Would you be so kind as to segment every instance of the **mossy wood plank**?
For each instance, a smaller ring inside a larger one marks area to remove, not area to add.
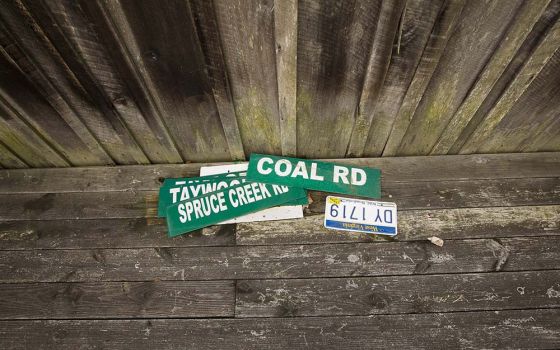
[[[461,105],[451,118],[430,153],[431,154],[447,154],[460,136],[462,131],[471,120],[504,71],[515,56],[518,50],[538,22],[550,1],[551,0],[543,0],[539,1],[527,1],[522,4],[503,36],[503,39],[482,71],[466,97],[461,103]]]
[[[9,149],[0,142],[0,165],[2,168],[13,169],[17,169],[28,168],[28,165],[20,158],[16,155]]]
[[[382,185],[382,200],[395,202],[400,210],[407,209],[508,206],[531,205],[553,205],[560,204],[560,178],[548,178],[456,181],[414,182],[388,183]],[[0,201],[11,205],[0,207],[0,220],[38,220],[63,219],[127,218],[157,217],[157,191],[126,191],[124,192],[78,192],[37,194],[31,193],[7,194],[0,195]],[[326,192],[311,192],[313,202],[308,206],[311,213],[324,212]]]
[[[429,154],[445,128],[466,96],[490,58],[496,47],[502,45],[502,37],[507,34],[508,24],[517,19],[515,15],[523,1],[509,1],[505,2],[477,0],[471,0],[466,2],[460,18],[447,44],[443,54],[406,131],[397,152],[398,155],[422,155]]]
[[[399,25],[406,13],[403,13],[406,1],[402,0],[395,1],[383,1],[381,5],[379,17],[375,30],[372,47],[369,54],[369,58],[364,76],[364,80],[360,95],[353,128],[350,138],[346,155],[350,157],[359,157],[363,156],[367,139],[373,120],[375,111],[386,77],[391,59],[394,38],[398,35]]]
[[[249,279],[306,278],[412,275],[420,274],[473,273],[504,271],[521,271],[546,270],[560,266],[560,237],[523,238],[448,240],[441,248],[427,241],[409,242],[392,242],[376,244],[366,243],[348,243],[309,245],[169,248],[66,250],[49,250],[3,251],[0,255],[0,283],[67,282],[202,280]]]
[[[213,1],[193,0],[189,3],[194,17],[198,38],[201,45],[212,90],[232,160],[243,160],[246,158],[237,119],[224,55]]]
[[[463,274],[385,277],[357,277],[318,279],[256,280],[237,281],[237,287],[235,313],[237,318],[250,317],[269,317],[344,316],[390,314],[401,314],[489,310],[528,309],[560,308],[560,299],[550,296],[560,292],[560,270],[546,271],[480,274]],[[447,255],[443,254],[439,258],[446,259]]]
[[[382,156],[394,156],[398,154],[398,149],[419,104],[425,92],[452,33],[457,24],[462,11],[465,4],[465,0],[447,0],[442,7],[433,27],[411,83],[408,89],[394,121],[388,138],[383,150]]]
[[[543,177],[554,177],[560,175],[560,152],[544,153],[434,156],[424,157],[370,158],[325,160],[344,164],[379,168],[382,172],[382,183],[414,181],[464,180]],[[191,164],[103,167],[52,169],[0,170],[0,193],[90,192],[117,191],[158,190],[165,178],[188,177],[198,177],[200,166],[225,164],[226,163],[195,163]]]
[[[488,138],[492,137],[496,127],[503,119],[517,101],[527,89],[547,63],[560,48],[560,21],[557,21],[549,30],[528,60],[523,66],[515,78],[511,83],[500,99],[485,118],[478,124],[476,128],[462,147],[459,153],[464,154],[474,153]]]
[[[5,321],[0,324],[0,345],[5,348],[23,348],[22,344],[34,349],[73,348],[113,348],[158,349],[167,350],[180,348],[193,349],[241,349],[245,350],[268,349],[296,349],[319,348],[327,350],[344,349],[351,350],[369,348],[427,349],[442,348],[518,348],[551,349],[560,347],[560,310],[556,309],[540,310],[515,310],[492,312],[487,311],[426,314],[392,315],[381,315],[374,317],[336,317],[245,319],[211,319],[195,320],[181,319],[159,320],[152,319],[140,320],[71,320],[49,321]]]
[[[230,317],[234,316],[235,291],[233,281],[147,281],[143,282],[68,283],[5,284],[0,287],[0,319],[87,319],[110,318],[114,319],[131,318],[179,318]]]
[[[214,4],[221,45],[233,98],[239,129],[247,158],[252,152],[260,152],[278,154],[282,152],[277,78],[274,18],[274,0],[253,1],[233,0],[217,0]]]
[[[425,240],[429,237],[436,236],[444,240],[499,237],[514,237],[560,235],[560,205],[544,206],[493,207],[479,208],[430,209],[399,211],[398,216],[398,235],[390,239],[380,236],[363,234],[352,232],[325,229],[323,225],[324,215],[312,215],[296,220],[288,220],[276,222],[246,223],[237,224],[236,235],[236,244],[241,245],[302,244],[315,244],[345,242],[384,242],[388,240],[405,241]],[[14,232],[14,237],[18,237],[19,229]],[[20,227],[14,222],[13,227]]]
[[[298,4],[298,17],[297,80],[297,141],[298,157],[314,158],[344,157],[350,140],[368,63],[375,35],[382,3],[378,1],[365,2],[357,1],[328,2],[315,0],[300,0]],[[392,8],[391,2],[387,2],[386,8]]]
[[[368,137],[363,154],[369,156],[381,156],[396,117],[415,72],[431,31],[443,5],[445,0],[438,1],[408,0],[402,15],[397,36],[394,40],[387,74],[376,105],[374,110]]]
[[[278,86],[279,116],[280,118],[280,137],[281,141],[282,155],[287,156],[296,156],[297,150],[296,112],[297,108],[296,102],[297,98],[297,50],[298,28],[298,4],[297,0],[274,0],[274,21],[276,57],[276,67]]]

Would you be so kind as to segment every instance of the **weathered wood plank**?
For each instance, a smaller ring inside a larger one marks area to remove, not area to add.
[[[422,157],[373,158],[328,160],[352,165],[381,168],[383,177],[383,183],[407,181],[475,180],[480,179],[547,177],[560,175],[560,152],[546,153],[436,156]],[[0,171],[0,193],[79,192],[149,190],[156,190],[162,185],[159,180],[169,177],[197,177],[201,166],[223,164],[227,163],[197,163],[193,164],[136,166],[75,168],[67,169],[44,169],[4,170]]]
[[[400,210],[409,209],[480,207],[532,205],[553,205],[560,204],[560,177],[545,178],[459,181],[407,182],[383,184],[382,199],[395,202]],[[128,218],[157,217],[157,191],[126,191],[124,192],[85,192],[0,194],[0,202],[10,203],[10,206],[0,206],[0,220],[39,220],[64,219]],[[310,213],[324,213],[326,192],[310,192],[313,201],[308,208]]]
[[[33,63],[29,66],[24,66],[22,70],[26,73],[34,77],[33,82],[39,84],[39,90],[43,92],[50,103],[59,108],[61,114],[92,147],[97,142],[101,143],[105,151],[119,164],[141,164],[149,162],[119,118],[106,117],[92,99],[76,75],[70,68],[64,58],[57,49],[55,44],[42,29],[26,5],[21,2],[2,2],[0,15],[9,33],[7,33],[24,53],[27,61]],[[92,140],[91,133],[95,134]]]
[[[40,153],[55,160],[63,156],[72,166],[102,165],[107,164],[104,158],[97,155],[98,151],[92,151],[88,145],[84,143],[80,137],[67,123],[27,79],[15,64],[7,58],[8,54],[0,54],[0,98],[5,108],[11,110],[10,116],[18,121],[22,128],[29,128],[35,131],[42,139],[47,141],[53,150],[49,150],[49,147],[43,147]],[[34,143],[35,138],[28,138],[27,142]],[[12,126],[11,129],[15,131],[18,127]],[[59,153],[52,156],[54,150]]]
[[[408,0],[402,16],[398,36],[393,44],[391,59],[382,89],[374,113],[371,125],[369,129],[369,136],[365,145],[364,154],[368,156],[381,156],[393,124],[416,69],[427,41],[444,1]]]
[[[297,98],[297,40],[298,4],[297,0],[274,0],[274,25],[276,46],[276,70],[278,85],[279,117],[280,117],[280,132],[282,155],[289,156],[296,156],[297,150],[297,132],[296,128]]]
[[[550,271],[478,274],[463,274],[416,276],[344,278],[237,281],[237,287],[235,313],[237,317],[343,316],[358,315],[397,314],[490,310],[525,309],[560,308],[560,298],[556,297],[560,290],[560,270]]]
[[[170,248],[136,249],[52,250],[3,251],[0,255],[0,283],[49,282],[73,282],[179,280],[271,279],[282,278],[307,278],[408,275],[417,274],[470,273],[502,271],[524,271],[553,269],[560,266],[560,237],[491,239],[449,240],[440,248],[427,241],[411,242],[394,242],[379,244],[355,243],[309,245]]]
[[[496,126],[500,123],[516,102],[527,89],[538,74],[544,67],[560,46],[560,21],[557,21],[542,40],[504,93],[482,122],[478,124],[476,128],[462,147],[459,153],[464,154],[472,153],[476,151],[486,139],[490,138]]]
[[[413,78],[407,91],[393,124],[388,138],[383,150],[382,156],[394,156],[398,154],[398,149],[419,104],[426,90],[451,35],[458,22],[461,13],[465,4],[465,0],[447,0],[443,6],[432,30]]]
[[[391,59],[393,42],[398,30],[399,23],[404,15],[403,12],[406,1],[402,0],[394,1],[383,1],[381,5],[378,22],[375,28],[375,32],[362,87],[354,123],[347,150],[346,155],[350,157],[359,157],[363,156],[367,139],[373,120],[375,111],[381,91],[385,81]]]
[[[516,20],[515,15],[522,1],[509,1],[505,2],[472,0],[467,1],[461,17],[446,47],[445,53],[441,58],[421,101],[418,106],[398,149],[397,155],[424,155],[429,154],[434,145],[464,99],[478,76],[497,46],[501,45],[501,40],[510,22]]]
[[[189,4],[195,21],[198,36],[202,49],[208,71],[208,75],[216,104],[232,160],[245,160],[245,155],[240,132],[236,116],[235,108],[223,52],[217,20],[213,1],[191,0]]]
[[[231,159],[224,132],[205,69],[204,57],[196,33],[194,21],[188,3],[169,0],[164,2],[155,0],[148,1],[114,1],[100,0],[91,6],[97,6],[102,14],[107,17],[111,30],[118,34],[117,40],[121,40],[129,51],[134,65],[133,69],[144,90],[149,95],[148,100],[153,103],[160,114],[183,159],[189,161],[222,161]]]
[[[202,347],[209,349],[306,349],[310,348],[333,349],[395,348],[407,349],[462,348],[513,348],[550,349],[560,347],[560,310],[556,309],[540,310],[519,310],[484,312],[395,315],[382,315],[374,317],[336,317],[209,320],[80,320],[54,321],[8,321],[0,323],[0,346],[10,349],[90,348],[117,348],[198,349]]]
[[[206,228],[189,234],[171,238],[167,236],[167,227],[164,219],[146,218],[138,218],[136,219],[108,219],[76,220],[6,221],[0,223],[0,250],[41,249],[63,249],[124,248],[206,246],[225,246],[235,244],[235,225],[223,225]]]
[[[0,142],[0,164],[3,168],[14,169],[19,169],[28,168],[28,165],[20,158],[4,145]]]
[[[181,162],[181,159],[160,119],[148,114],[144,115],[134,100],[125,82],[117,70],[118,64],[115,64],[109,54],[111,48],[106,46],[96,29],[95,25],[87,16],[78,2],[70,0],[41,2],[26,1],[26,5],[37,19],[42,28],[50,38],[92,99],[106,117],[110,119],[120,119],[149,160],[154,163],[166,163]]]
[[[449,122],[431,151],[430,154],[447,154],[460,136],[463,130],[473,117],[508,65],[512,60],[523,43],[540,18],[550,1],[551,0],[541,0],[539,1],[527,1],[522,4],[499,45],[477,80],[471,88],[467,96],[462,102],[456,113],[452,116]],[[461,80],[461,84],[465,83]]]
[[[145,282],[74,283],[42,283],[20,284],[3,284],[0,289],[0,319],[63,319],[86,318],[90,319],[101,318],[162,318],[185,317],[193,318],[216,317],[230,317],[234,316],[235,290],[233,281],[203,281],[195,282],[183,281],[179,282],[149,281]]]
[[[463,208],[452,209],[400,211],[398,215],[398,235],[392,239],[382,236],[373,236],[353,232],[325,229],[323,225],[324,215],[307,216],[302,219],[273,222],[241,223],[237,225],[236,236],[236,244],[241,245],[303,244],[333,243],[342,242],[367,242],[391,240],[403,241],[424,240],[432,236],[437,236],[445,240],[479,238],[560,235],[560,206],[529,206],[525,207]]]
[[[357,1],[329,2],[314,0],[299,0],[298,5],[298,42],[297,126],[298,156],[310,158],[345,157],[354,123],[370,52],[373,44],[381,5],[380,1],[361,2]],[[389,1],[386,6],[392,6]]]
[[[248,156],[252,152],[281,154],[281,141],[277,75],[275,70],[276,62],[274,15],[274,0],[249,1],[237,0],[220,0],[214,2],[221,43],[236,111],[237,120],[245,152]]]

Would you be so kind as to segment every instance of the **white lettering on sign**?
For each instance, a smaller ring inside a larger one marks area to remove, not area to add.
[[[311,162],[310,169],[308,169],[305,161],[298,161],[294,167],[288,159],[280,159],[275,164],[274,160],[268,157],[263,157],[258,160],[257,165],[257,172],[264,175],[268,175],[274,172],[277,176],[286,177],[309,179],[321,182],[325,180],[323,175],[319,175],[317,163]],[[333,177],[332,181],[335,183],[352,184],[350,185],[362,186],[366,184],[367,180],[367,176],[365,171],[361,169],[345,167],[346,166],[333,165]]]

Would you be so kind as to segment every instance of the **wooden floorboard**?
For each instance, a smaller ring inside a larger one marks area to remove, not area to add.
[[[152,280],[208,280],[340,277],[351,276],[378,276],[449,273],[467,273],[501,271],[522,271],[554,269],[560,266],[560,237],[540,237],[532,238],[482,239],[447,241],[443,247],[438,247],[427,241],[411,242],[393,242],[380,244],[356,243],[312,245],[255,246],[171,248],[67,250],[15,251],[3,251],[0,255],[0,283],[43,282],[141,281]]]
[[[0,319],[47,319],[114,318],[174,318],[234,317],[235,298],[234,281],[149,281],[145,282],[69,283],[4,284],[0,290]]]
[[[259,280],[237,281],[236,317],[275,317],[330,316],[417,313],[515,309],[560,308],[560,298],[555,296],[560,292],[560,270],[553,271],[488,273],[383,277],[357,277],[317,279]]]
[[[560,177],[549,177],[547,178],[538,178],[474,180],[390,183],[382,186],[382,199],[395,202],[400,210],[407,209],[480,207],[505,206],[544,205],[560,205]],[[9,204],[0,207],[0,220],[37,220],[70,219],[127,218],[157,217],[157,192],[148,191],[128,191],[124,192],[89,192],[0,194],[0,202]],[[313,201],[308,208],[310,213],[324,213],[325,192],[310,192]]]
[[[454,155],[422,157],[374,158],[340,159],[331,161],[362,166],[377,167],[381,169],[384,182],[417,181],[463,180],[540,177],[560,176],[560,152],[544,152],[542,153],[494,154],[482,155]],[[206,165],[216,165],[225,163],[195,163],[191,164],[100,167],[91,167],[60,169],[16,169],[0,171],[0,193],[37,193],[60,192],[85,192],[157,190],[161,185],[160,179],[171,177],[189,177],[198,176],[200,167]]]
[[[434,314],[389,315],[370,317],[332,317],[204,320],[114,320],[24,321],[10,321],[0,322],[0,343],[4,348],[15,349],[89,348],[186,349],[264,349],[355,349],[392,347],[402,349],[494,348],[552,349],[560,347],[560,309],[548,310],[522,310]]]

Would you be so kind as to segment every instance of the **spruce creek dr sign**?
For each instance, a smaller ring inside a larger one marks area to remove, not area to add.
[[[304,189],[285,186],[249,182],[236,185],[187,200],[168,207],[167,212],[168,235],[172,237],[252,212],[290,202],[300,201],[307,202],[307,194]]]
[[[280,184],[284,185],[328,192],[340,193],[379,199],[381,195],[381,188],[380,184],[381,176],[380,170],[375,168],[358,167],[325,162],[256,154],[252,154],[247,172],[247,180],[256,182]]]

